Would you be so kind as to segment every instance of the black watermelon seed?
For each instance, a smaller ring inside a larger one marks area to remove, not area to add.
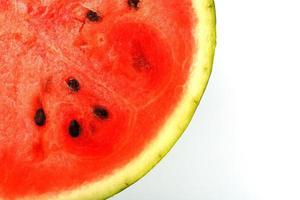
[[[45,125],[46,120],[46,116],[44,110],[41,108],[39,108],[36,112],[34,118],[35,123],[37,126],[41,126]]]
[[[109,113],[107,109],[103,107],[99,106],[98,106],[96,107],[95,107],[93,111],[95,115],[99,118],[104,120],[109,118]]]
[[[78,120],[72,120],[69,125],[69,134],[72,135],[70,136],[75,138],[78,137],[80,135],[81,129],[80,124],[76,121]]]
[[[139,8],[140,0],[128,0],[128,3],[129,7],[136,9],[138,9]]]
[[[102,18],[98,13],[91,10],[89,10],[86,15],[86,17],[87,17],[89,21],[96,22],[101,20]]]
[[[76,92],[80,90],[80,85],[78,81],[79,80],[73,79],[75,78],[71,78],[67,80],[67,82],[68,86],[71,90]]]

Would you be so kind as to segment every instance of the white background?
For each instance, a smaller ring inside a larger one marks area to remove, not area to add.
[[[160,164],[144,178],[112,199],[117,200],[300,200],[300,49],[300,0],[216,0],[218,36],[218,42],[215,60],[214,69],[207,90],[192,122],[182,138]]]

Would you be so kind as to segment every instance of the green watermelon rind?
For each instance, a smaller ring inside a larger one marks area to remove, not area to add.
[[[122,168],[115,171],[97,182],[90,183],[70,191],[66,191],[56,194],[46,194],[34,197],[33,196],[21,198],[28,200],[41,199],[60,200],[95,200],[106,199],[120,192],[137,181],[149,172],[169,151],[174,145],[183,133],[190,122],[206,88],[212,69],[213,62],[216,43],[216,21],[214,0],[192,0],[199,22],[195,29],[195,36],[198,48],[194,56],[194,61],[191,70],[189,79],[182,99],[178,104],[176,108],[167,121],[160,130],[157,137],[150,143],[138,157]]]

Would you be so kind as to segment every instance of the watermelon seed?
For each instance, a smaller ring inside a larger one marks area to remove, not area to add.
[[[139,7],[140,0],[128,0],[128,3],[129,7],[136,9],[140,8]]]
[[[80,88],[80,84],[79,84],[78,80],[77,80],[73,78],[69,78],[67,81],[68,87],[73,91],[78,92]]]
[[[81,129],[80,125],[77,120],[72,120],[69,125],[69,134],[72,135],[70,136],[75,138],[78,137],[80,135]]]
[[[107,119],[108,119],[109,115],[109,113],[107,109],[103,107],[99,106],[98,106],[96,107],[95,107],[93,111],[96,116],[97,117],[104,120]]]
[[[44,110],[41,108],[39,108],[36,112],[34,118],[35,123],[37,126],[41,126],[45,125],[46,120],[46,116]]]
[[[98,13],[91,10],[89,10],[86,15],[86,17],[87,17],[89,21],[96,22],[101,20],[102,18]]]

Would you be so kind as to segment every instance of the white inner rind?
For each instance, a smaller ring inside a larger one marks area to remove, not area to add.
[[[198,19],[198,23],[194,31],[197,48],[191,68],[190,76],[185,89],[183,97],[170,117],[160,130],[157,136],[145,149],[141,154],[124,167],[115,171],[111,174],[97,182],[85,185],[71,191],[67,191],[57,194],[47,194],[35,197],[31,196],[22,198],[28,200],[42,199],[59,200],[94,200],[105,199],[121,191],[138,180],[154,167],[171,148],[182,134],[189,123],[199,103],[208,81],[211,72],[216,42],[216,30],[215,9],[213,0],[192,0],[194,9]]]

